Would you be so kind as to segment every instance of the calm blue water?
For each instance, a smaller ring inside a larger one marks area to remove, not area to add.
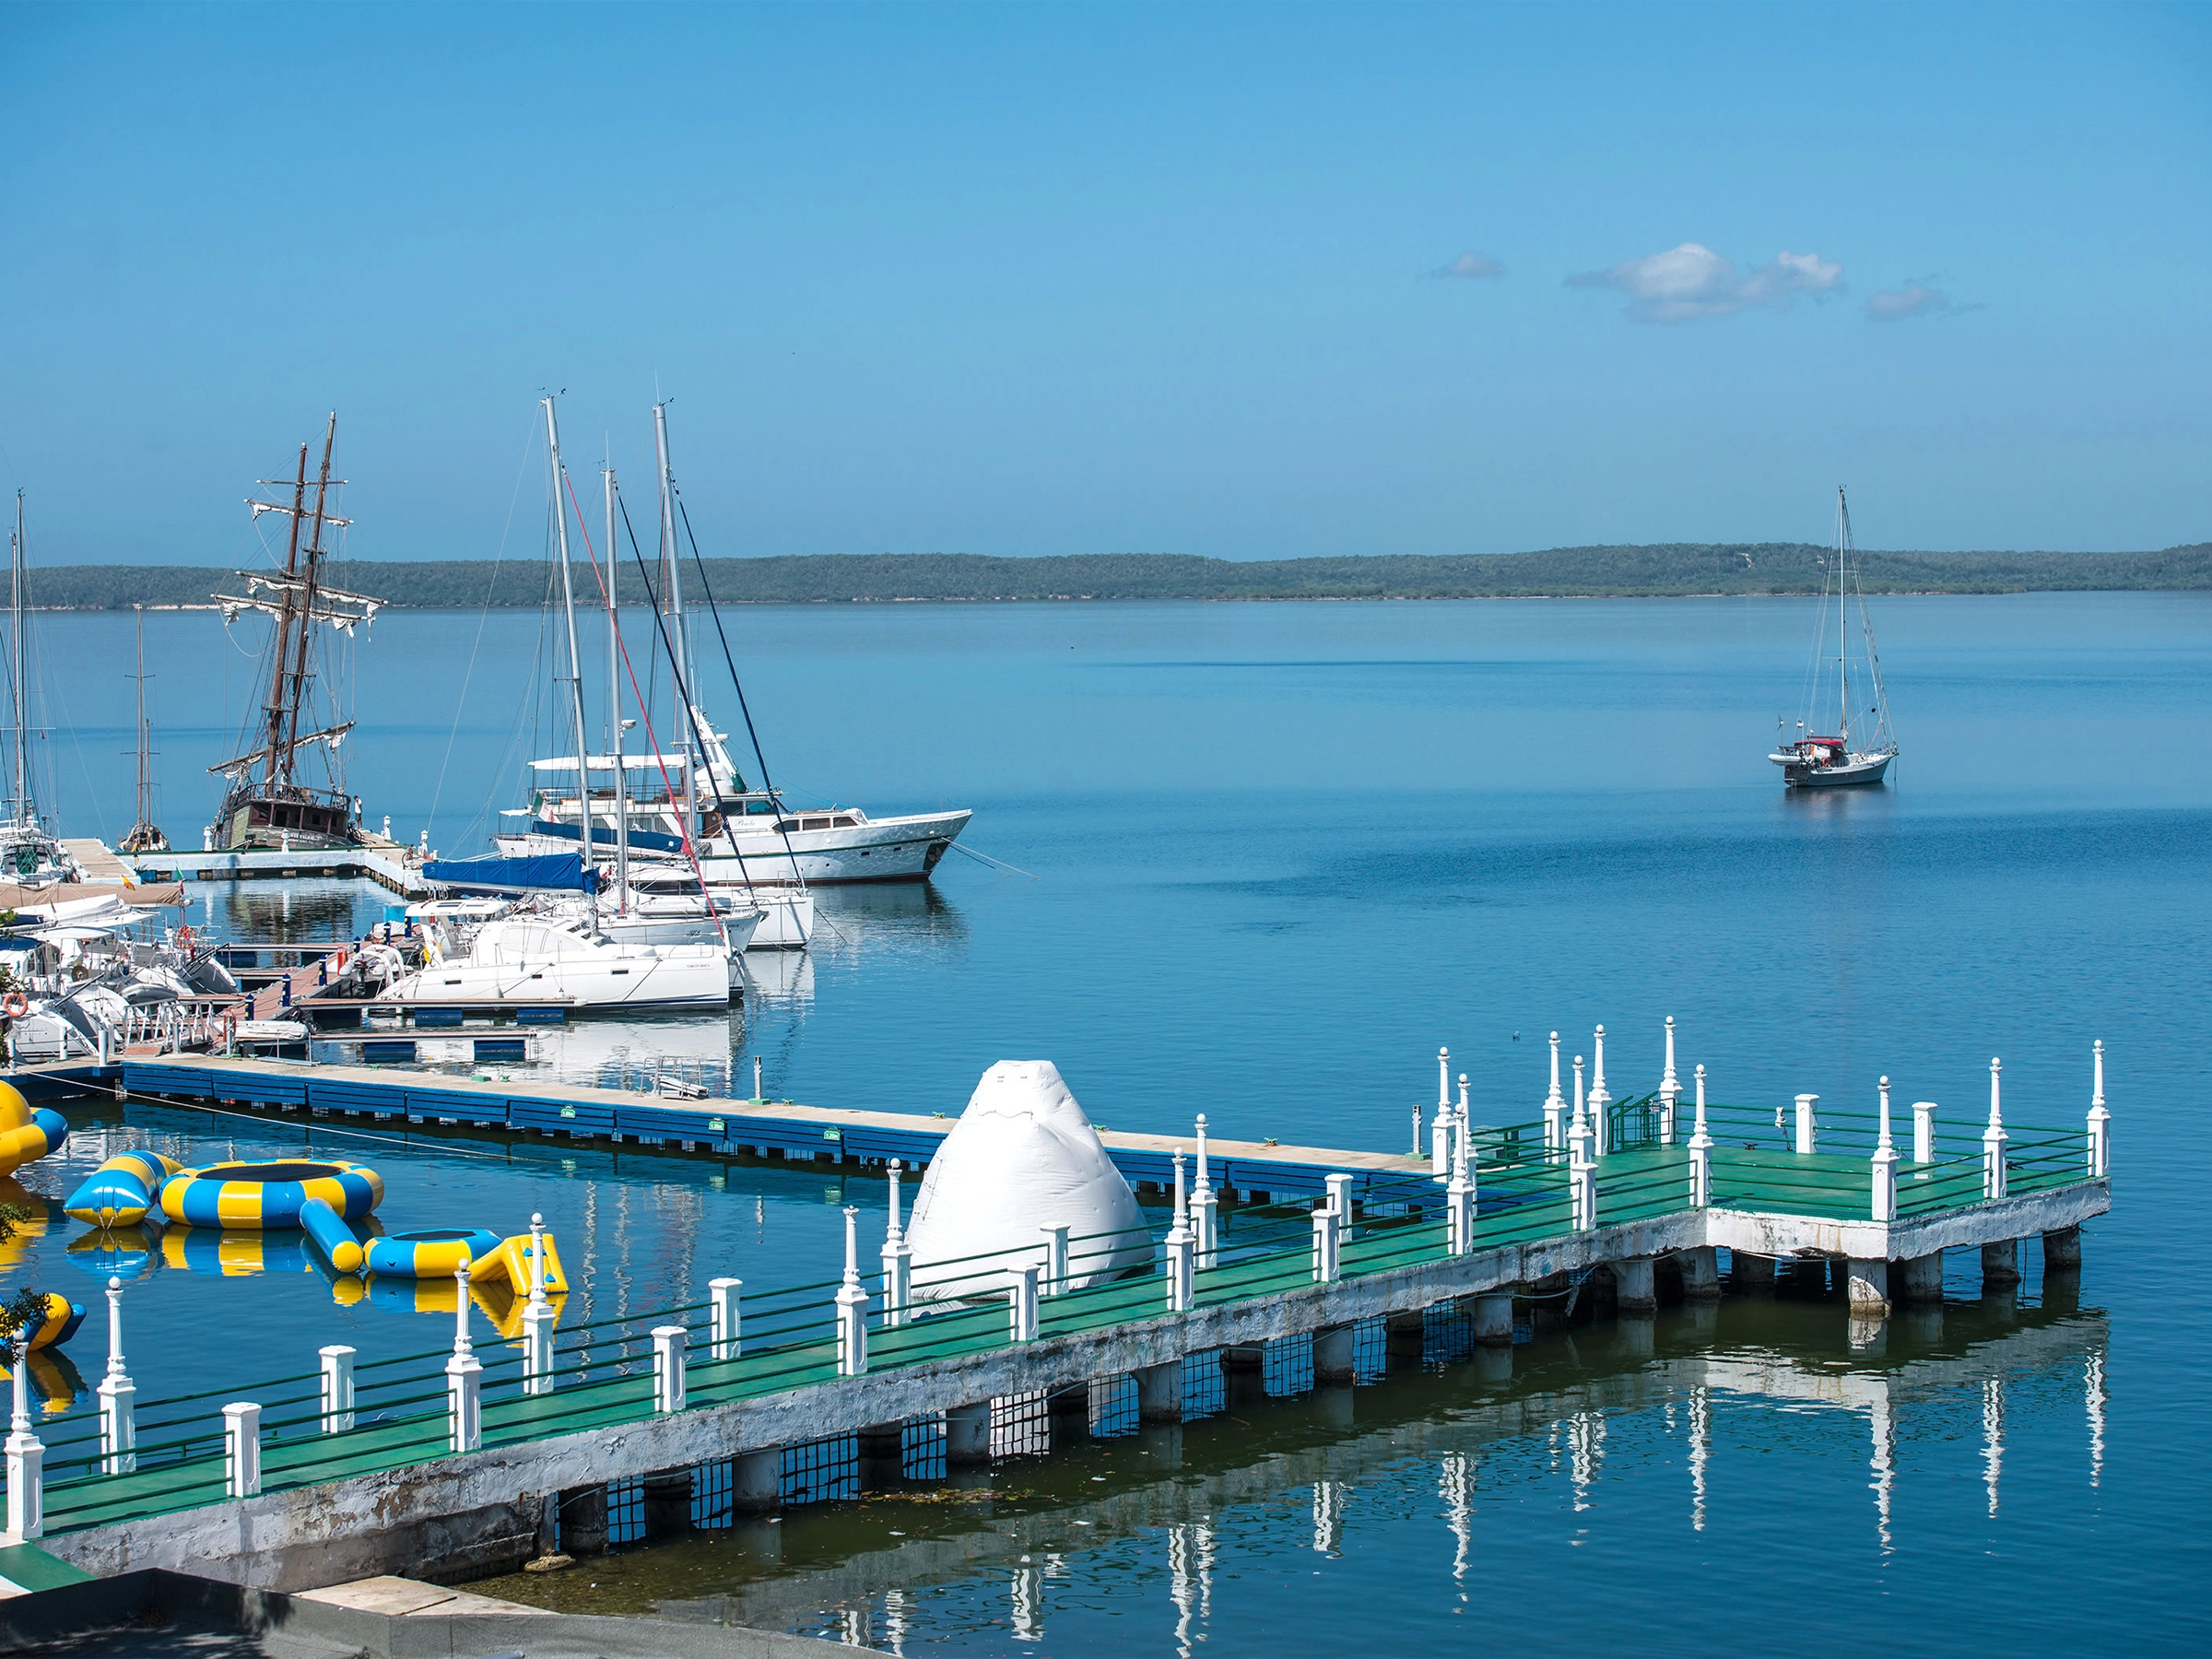
[[[837,934],[720,1021],[649,1023],[605,1035],[606,1047],[764,1059],[771,1094],[953,1113],[994,1059],[1051,1056],[1095,1118],[1116,1127],[1176,1131],[1200,1110],[1228,1134],[1396,1147],[1448,1042],[1487,1118],[1527,1116],[1545,1089],[1543,1033],[1606,1025],[1613,1086],[1655,1083],[1665,1014],[1721,1099],[1768,1104],[1805,1089],[1863,1109],[1885,1072],[1961,1146],[1985,1108],[1988,1057],[2002,1054],[2013,1121],[2074,1125],[2088,1105],[2089,1040],[2108,1042],[2119,1208],[2088,1231],[2079,1313],[2045,1310],[2032,1272],[2018,1319],[1956,1303],[1938,1332],[1894,1330],[1888,1357],[1853,1359],[1833,1305],[1725,1306],[1714,1333],[1664,1321],[1656,1357],[1618,1352],[1610,1325],[1518,1348],[1510,1384],[1461,1367],[1189,1430],[1171,1477],[1118,1441],[1076,1461],[1006,1466],[990,1513],[883,1504],[793,1512],[775,1559],[741,1539],[633,1553],[559,1592],[629,1606],[740,1594],[740,1616],[892,1642],[1036,1653],[1447,1639],[1704,1651],[1723,1642],[1891,1653],[2041,1639],[2072,1650],[2200,1648],[2208,1630],[2186,1586],[2212,1569],[2195,1514],[2204,1469],[2202,1235],[2184,1225],[2210,1173],[2192,1104],[2206,1021],[2212,602],[2191,594],[1886,600],[1876,612],[1904,755],[1886,792],[1787,799],[1763,755],[1803,681],[1810,609],[1792,601],[759,608],[728,616],[779,783],[882,812],[958,803],[978,810],[968,841],[1036,879],[949,859],[930,888],[823,896]],[[594,1310],[727,1270],[764,1283],[827,1275],[841,1182],[810,1176],[465,1144],[356,1147],[387,1175],[387,1224],[520,1226],[536,1206],[591,1265]],[[531,753],[538,618],[389,613],[360,648],[349,782],[398,833],[471,852]],[[341,1308],[305,1265],[238,1278],[157,1268],[130,1291],[142,1394],[296,1370],[322,1341],[390,1352],[435,1345],[444,1327],[403,1309]],[[149,618],[168,830],[194,844],[252,668],[210,616]],[[65,686],[76,725],[47,747],[68,828],[113,837],[128,820],[128,619],[41,618],[46,660],[96,665]],[[114,1135],[254,1151],[288,1145],[268,1126],[134,1110]],[[1895,1373],[1890,1539],[1882,1542],[1861,1380]],[[7,1278],[96,1287],[60,1262],[58,1223]],[[265,925],[279,895],[247,889],[208,898],[241,932]],[[1770,1362],[1841,1400],[1778,1397],[1744,1380]],[[1711,1423],[1702,1529],[1692,1521],[1692,1406]],[[77,1171],[30,1166],[24,1185],[57,1195]],[[607,1062],[587,1041],[558,1064],[581,1076]]]

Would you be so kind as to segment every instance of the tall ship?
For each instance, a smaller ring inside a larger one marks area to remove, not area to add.
[[[324,662],[331,638],[368,625],[383,601],[336,588],[326,580],[326,568],[337,555],[336,538],[352,522],[333,512],[332,491],[347,481],[331,477],[335,413],[330,415],[320,467],[310,480],[310,444],[301,443],[294,480],[261,480],[265,488],[291,487],[291,500],[248,500],[254,522],[272,512],[287,520],[286,553],[280,571],[239,571],[245,594],[217,594],[227,626],[248,609],[267,615],[274,623],[261,668],[268,688],[261,708],[248,719],[237,756],[208,769],[228,781],[226,796],[206,840],[210,850],[241,851],[337,848],[363,844],[359,801],[347,792],[339,746],[355,723],[339,717],[338,686]],[[302,757],[317,761],[319,777],[308,778]]]
[[[1844,488],[1837,490],[1837,549],[1827,573],[1807,688],[1806,713],[1793,736],[1783,721],[1780,743],[1769,759],[1783,769],[1786,789],[1881,784],[1898,754],[1877,649],[1859,575],[1855,547]],[[1821,732],[1833,712],[1832,732]],[[1835,633],[1831,643],[1828,630],[1832,618]]]

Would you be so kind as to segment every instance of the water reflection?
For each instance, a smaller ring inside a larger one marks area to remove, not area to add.
[[[2069,1380],[2088,1403],[2091,1482],[2100,1474],[2106,1322],[2101,1314],[1989,1304],[1952,1304],[1867,1359],[1841,1342],[1840,1304],[1728,1303],[1717,1310],[1718,1342],[1703,1342],[1691,1309],[1660,1318],[1650,1359],[1624,1358],[1600,1327],[1539,1339],[1512,1350],[1511,1373],[1456,1360],[1397,1371],[1358,1391],[1352,1421],[1321,1394],[1244,1403],[1230,1417],[1065,1444],[1047,1458],[1000,1462],[988,1481],[963,1490],[898,1482],[859,1502],[787,1508],[771,1553],[724,1535],[658,1543],[594,1565],[590,1606],[893,1642],[955,1647],[1082,1641],[1096,1617],[1124,1618],[1132,1580],[1160,1597],[1161,1630],[1178,1654],[1253,1641],[1214,1619],[1218,1562],[1308,1548],[1324,1578],[1379,1552],[1409,1594],[1392,1618],[1453,1610],[1504,1549],[1558,1531],[1564,1541],[1642,1548],[1702,1533],[1718,1518],[1758,1534],[1777,1490],[1789,1491],[1792,1531],[1833,1550],[1856,1533],[1878,1559],[1893,1555],[1900,1505],[1921,1541],[1998,1518],[2008,1433],[2048,1445],[2082,1431],[2047,1384]],[[571,1606],[565,1579],[500,1582],[497,1593]],[[1947,1500],[1969,1457],[1985,1487],[1971,1524]],[[1864,1471],[1856,1484],[1829,1477],[1838,1466]]]

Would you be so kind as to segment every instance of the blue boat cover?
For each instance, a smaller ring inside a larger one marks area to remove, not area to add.
[[[517,857],[488,855],[466,859],[427,861],[422,869],[423,877],[430,882],[468,891],[500,893],[542,890],[577,890],[594,894],[600,889],[597,870],[585,871],[580,853]]]

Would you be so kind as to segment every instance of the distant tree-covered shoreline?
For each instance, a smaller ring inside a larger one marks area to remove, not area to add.
[[[1500,555],[1439,556],[1371,555],[1244,562],[1172,554],[1123,554],[1007,558],[952,554],[812,555],[707,559],[707,586],[723,602],[755,604],[1127,600],[1243,601],[1804,594],[1821,591],[1830,549],[1800,542],[1586,547]],[[1865,551],[1860,555],[1862,582],[1869,593],[1981,594],[2050,591],[2197,590],[2212,588],[2212,542],[2126,553]],[[535,607],[551,593],[549,565],[534,561],[354,562],[332,573],[336,583],[408,608]],[[218,593],[239,593],[238,578],[225,570],[189,566],[76,565],[31,571],[30,601],[41,609],[209,606]],[[633,568],[623,572],[620,597],[628,604],[645,598],[643,581]],[[698,571],[686,566],[687,596],[696,596]]]

